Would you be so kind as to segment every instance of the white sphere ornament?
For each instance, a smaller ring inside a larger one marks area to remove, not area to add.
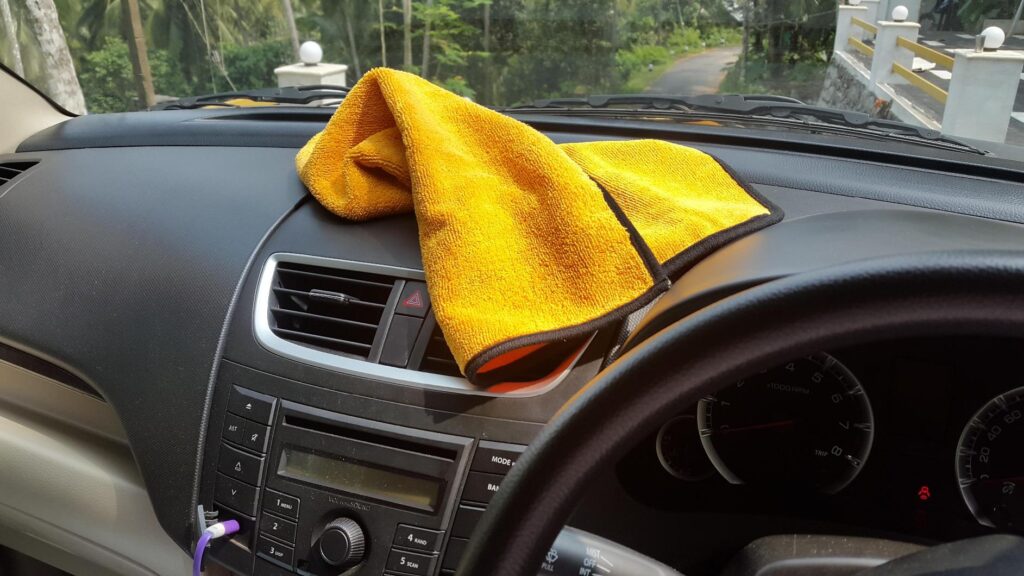
[[[321,47],[317,42],[311,41],[307,41],[300,45],[299,53],[300,59],[305,65],[315,65],[321,62],[323,55],[323,51]]]
[[[998,50],[1003,44],[1005,40],[1005,32],[1000,28],[996,26],[992,26],[983,30],[980,34],[984,37],[983,46],[984,50]]]
[[[902,5],[897,5],[892,11],[892,20],[896,22],[905,22],[909,15],[909,11],[907,7]]]

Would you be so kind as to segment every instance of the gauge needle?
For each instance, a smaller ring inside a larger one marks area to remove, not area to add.
[[[782,420],[731,428],[722,428],[718,430],[718,434],[726,434],[738,432],[745,432],[759,430],[789,428],[796,424],[797,420],[793,419],[789,420]]]

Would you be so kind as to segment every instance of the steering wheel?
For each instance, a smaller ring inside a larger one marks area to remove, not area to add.
[[[456,573],[462,576],[535,576],[545,554],[593,477],[615,465],[630,449],[678,411],[756,371],[815,351],[893,338],[933,335],[983,335],[1024,336],[1024,252],[958,251],[866,260],[786,277],[755,286],[693,313],[669,294],[659,303],[658,330],[639,330],[622,355],[566,403],[518,461],[485,513]],[[998,576],[1023,573],[1024,539],[1003,537],[996,546],[990,538],[959,541],[950,553],[943,545],[915,555],[880,566],[886,576],[958,575],[979,574]],[[964,571],[949,568],[956,558],[975,562]]]

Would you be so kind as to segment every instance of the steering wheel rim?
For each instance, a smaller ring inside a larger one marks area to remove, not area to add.
[[[884,339],[932,335],[1024,335],[1024,253],[1004,251],[957,251],[872,259],[795,275],[751,288],[678,320],[635,346],[569,399],[517,462],[481,520],[456,573],[462,576],[533,576],[550,545],[576,505],[591,477],[613,465],[634,445],[680,409],[757,370],[812,352]],[[699,350],[700,354],[684,354],[684,350]]]

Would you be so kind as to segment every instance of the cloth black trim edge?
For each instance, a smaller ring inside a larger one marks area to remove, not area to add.
[[[785,215],[783,210],[752,187],[728,165],[715,156],[702,151],[710,157],[751,197],[770,212],[765,215],[757,216],[704,238],[651,270],[648,257],[657,261],[650,249],[611,196],[601,184],[594,180],[610,208],[629,233],[631,241],[655,280],[655,284],[638,298],[603,315],[574,326],[512,338],[487,349],[469,361],[466,368],[466,377],[472,382],[477,383],[476,372],[488,362],[510,351],[521,347],[580,336],[591,333],[625,317],[646,305],[671,285],[668,277],[683,273],[715,250],[733,241],[781,221]],[[634,236],[640,240],[639,245]]]
[[[488,362],[512,350],[527,346],[549,342],[553,340],[566,339],[588,335],[610,324],[623,318],[646,305],[661,293],[667,290],[670,284],[667,278],[655,284],[640,296],[619,307],[614,309],[603,315],[573,326],[542,332],[534,333],[506,340],[483,351],[467,363],[466,376],[470,381],[476,383],[476,372]]]
[[[753,217],[741,223],[722,230],[704,238],[667,260],[662,266],[669,277],[676,278],[694,266],[701,260],[716,250],[742,237],[781,221],[785,215],[783,209],[765,197],[742,178],[728,165],[715,156],[704,152],[723,168],[728,175],[751,197],[765,208],[770,213]]]
[[[601,192],[606,204],[629,235],[631,243],[643,262],[655,284],[661,282],[667,278],[662,266],[645,240],[611,194],[607,190],[601,183],[591,177],[591,179]]]

